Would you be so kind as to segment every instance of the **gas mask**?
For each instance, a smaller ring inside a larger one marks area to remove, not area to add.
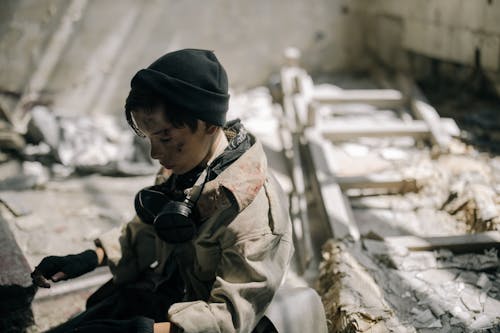
[[[153,225],[158,236],[167,243],[183,243],[191,240],[197,235],[197,224],[193,217],[193,210],[200,196],[208,177],[208,169],[205,169],[200,175],[194,185],[190,190],[183,201],[172,200],[166,193],[162,191],[162,187],[157,185],[145,188],[138,192],[135,197],[134,204],[136,212],[139,218],[145,223]]]

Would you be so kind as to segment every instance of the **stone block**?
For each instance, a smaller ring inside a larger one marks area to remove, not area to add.
[[[33,316],[31,308],[31,304],[36,290],[31,282],[30,273],[31,269],[27,261],[19,247],[5,219],[0,214],[0,332],[23,332],[29,326],[33,324]]]

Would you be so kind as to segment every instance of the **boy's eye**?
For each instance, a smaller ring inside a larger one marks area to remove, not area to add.
[[[171,138],[161,138],[160,141],[163,142],[167,142],[171,141]]]

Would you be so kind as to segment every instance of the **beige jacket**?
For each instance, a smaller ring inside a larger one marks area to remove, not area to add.
[[[157,238],[152,227],[141,222],[137,217],[123,227],[121,231],[112,230],[99,239],[107,254],[110,267],[116,283],[131,283],[141,272],[152,267],[159,273],[163,272],[168,258],[174,252],[186,284],[186,301],[172,305],[168,313],[170,321],[188,332],[251,332],[262,316],[282,281],[289,264],[293,251],[291,224],[288,213],[286,197],[268,168],[262,145],[258,141],[214,180],[206,183],[197,207],[203,222],[195,239],[174,249],[175,245],[168,244]]]

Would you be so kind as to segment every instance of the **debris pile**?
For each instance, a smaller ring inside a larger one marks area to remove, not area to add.
[[[314,260],[303,262],[305,274],[314,269],[311,263],[320,262],[317,289],[322,296],[331,332],[474,332],[482,330],[500,331],[500,285],[496,282],[500,276],[498,253],[500,246],[500,170],[497,158],[479,152],[461,141],[461,131],[452,119],[441,117],[409,79],[403,82],[413,88],[404,90],[408,96],[392,88],[387,77],[380,78],[381,85],[387,89],[372,89],[360,89],[351,81],[349,90],[330,84],[315,85],[308,73],[298,66],[298,57],[290,58],[281,72],[282,95],[278,99],[283,107],[282,126],[299,139],[292,141],[290,153],[300,176],[293,178],[292,194],[302,195],[296,185],[303,181],[302,194],[308,199],[306,207],[298,205],[298,210],[305,210],[308,217],[308,228],[293,229],[303,232],[295,240],[297,249],[304,248],[308,237],[312,239]],[[325,244],[321,250],[317,244]]]
[[[440,332],[469,332],[486,329],[499,328],[500,312],[500,285],[497,281],[500,276],[497,250],[487,250],[482,254],[454,254],[448,250],[438,249],[434,251],[410,251],[401,244],[391,244],[391,239],[379,240],[363,239],[363,248],[340,242],[330,241],[323,247],[323,261],[320,268],[319,290],[323,296],[328,318],[332,318],[333,332],[367,332],[371,331],[390,332],[415,332],[415,329],[435,329]],[[366,304],[375,299],[375,303]]]
[[[14,126],[10,126],[6,119],[0,121],[0,137],[5,139],[0,140],[0,150],[5,162],[16,163],[20,164],[16,173],[9,174],[5,173],[0,181],[0,190],[16,190],[27,189],[41,186],[51,177],[64,178],[74,174],[85,174],[96,173],[115,176],[130,176],[152,174],[157,168],[149,157],[147,143],[133,135],[131,131],[120,127],[114,117],[103,115],[90,115],[79,117],[67,117],[54,115],[49,108],[42,106],[35,106],[30,111],[30,119],[28,123],[26,132],[22,135],[14,130]],[[0,168],[9,169],[4,165],[0,164]]]
[[[400,323],[390,305],[385,301],[382,290],[373,279],[368,271],[361,266],[353,255],[346,249],[346,245],[340,242],[329,241],[324,245],[323,258],[320,268],[320,277],[318,283],[318,290],[324,301],[326,315],[329,320],[329,331],[341,333],[362,332],[415,332]]]

